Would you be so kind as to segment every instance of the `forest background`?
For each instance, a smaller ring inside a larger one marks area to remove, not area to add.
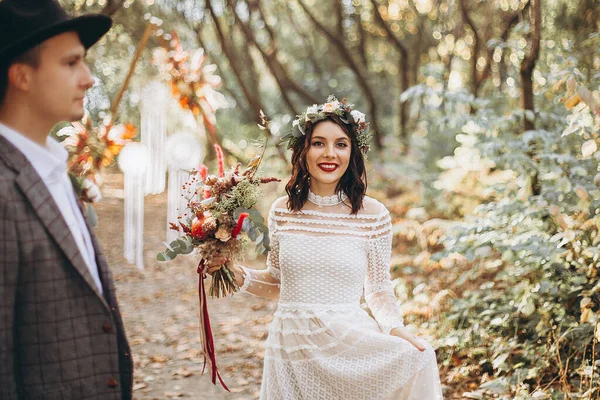
[[[367,116],[374,134],[369,161],[369,194],[385,203],[394,214],[395,235],[392,273],[407,321],[436,344],[442,378],[448,398],[589,399],[600,398],[600,357],[598,320],[600,289],[597,274],[600,264],[600,2],[596,0],[288,0],[61,0],[71,12],[101,12],[113,16],[116,25],[87,56],[97,83],[88,96],[87,106],[94,121],[105,117],[120,88],[150,21],[163,33],[176,32],[186,50],[202,49],[222,80],[223,107],[217,111],[215,140],[221,141],[230,163],[248,161],[260,151],[251,143],[270,135],[276,139],[289,130],[294,116],[313,103],[322,103],[329,94],[345,97]],[[151,35],[116,114],[117,121],[138,124],[144,85],[160,79],[152,51],[162,45],[159,35]],[[284,149],[270,146],[264,163],[265,173],[285,179],[289,166]],[[258,129],[260,109],[270,117],[270,132]],[[169,133],[187,128],[181,118],[169,118]],[[266,195],[264,209],[268,200],[283,193],[282,185]],[[139,390],[149,383],[138,379]],[[148,268],[164,268],[148,262]]]

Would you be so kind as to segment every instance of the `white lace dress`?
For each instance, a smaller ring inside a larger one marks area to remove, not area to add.
[[[244,269],[244,284],[242,290],[261,297],[280,298],[267,338],[260,399],[276,400],[359,399],[366,400],[389,399],[417,400],[442,399],[440,380],[434,351],[428,343],[423,353],[405,340],[389,334],[392,329],[403,324],[390,279],[391,221],[387,209],[374,199],[365,198],[363,208],[358,215],[351,215],[346,205],[320,206],[308,202],[300,213],[287,211],[285,196],[274,203],[269,214],[271,246],[266,270]],[[361,308],[360,301],[363,295],[374,318]]]

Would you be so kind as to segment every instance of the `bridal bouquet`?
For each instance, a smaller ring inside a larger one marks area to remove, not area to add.
[[[192,173],[190,178],[183,188],[188,205],[176,222],[170,222],[171,229],[184,233],[181,237],[167,245],[167,249],[156,256],[158,261],[169,261],[181,254],[189,254],[196,250],[201,259],[197,272],[202,273],[215,254],[231,259],[239,259],[244,243],[240,235],[245,232],[247,237],[254,243],[256,251],[260,254],[269,251],[269,240],[268,229],[260,212],[253,208],[260,197],[259,185],[280,180],[276,178],[255,177],[262,155],[242,170],[239,163],[228,171],[224,169],[223,152],[219,145],[215,145],[218,163],[218,175],[209,175],[206,166],[202,165]],[[209,293],[213,297],[224,297],[238,290],[237,285],[229,265],[225,264],[222,268],[213,273]]]
[[[209,175],[207,167],[201,164],[196,171],[192,171],[190,178],[183,188],[187,203],[186,207],[176,222],[170,222],[171,228],[184,234],[167,245],[167,249],[157,255],[157,261],[169,261],[182,254],[189,254],[195,251],[201,257],[197,269],[199,276],[200,330],[205,360],[210,362],[212,371],[212,383],[215,384],[217,376],[224,389],[229,390],[218,373],[204,285],[211,259],[216,255],[225,256],[228,260],[239,258],[243,248],[242,232],[246,233],[247,238],[254,243],[258,252],[263,253],[269,251],[269,240],[268,229],[259,211],[253,208],[260,197],[259,185],[280,180],[276,178],[257,178],[257,172],[264,156],[266,147],[266,142],[262,155],[256,158],[243,170],[239,164],[225,172],[223,152],[220,146],[215,145],[218,164],[218,175]],[[224,297],[239,289],[229,265],[225,264],[218,270],[213,272],[209,292],[212,297]],[[261,129],[267,129],[267,118],[261,113],[262,122]]]

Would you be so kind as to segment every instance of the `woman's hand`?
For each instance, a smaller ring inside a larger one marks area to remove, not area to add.
[[[424,341],[419,337],[415,335],[411,332],[405,327],[397,327],[392,329],[390,333],[391,335],[399,337],[404,339],[409,342],[419,350],[423,352],[426,348]]]
[[[229,259],[221,255],[216,255],[212,257],[211,261],[208,265],[206,272],[211,275],[222,268],[224,264],[230,261]],[[244,274],[242,269],[238,266],[234,265],[229,265],[230,270],[233,274],[237,284],[241,287],[244,282]]]
[[[207,273],[212,275],[215,272],[222,268],[222,267],[225,263],[229,261],[229,259],[225,257],[220,255],[215,255],[217,256],[213,256],[210,262],[208,265]]]

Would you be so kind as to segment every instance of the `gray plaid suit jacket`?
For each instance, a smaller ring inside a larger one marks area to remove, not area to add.
[[[43,182],[25,156],[6,139],[0,135],[0,400],[79,400],[86,399],[103,400],[132,399],[132,360],[116,298],[113,280],[107,262],[93,233],[90,229],[104,294],[100,294],[79,251],[76,243],[57,206]]]

